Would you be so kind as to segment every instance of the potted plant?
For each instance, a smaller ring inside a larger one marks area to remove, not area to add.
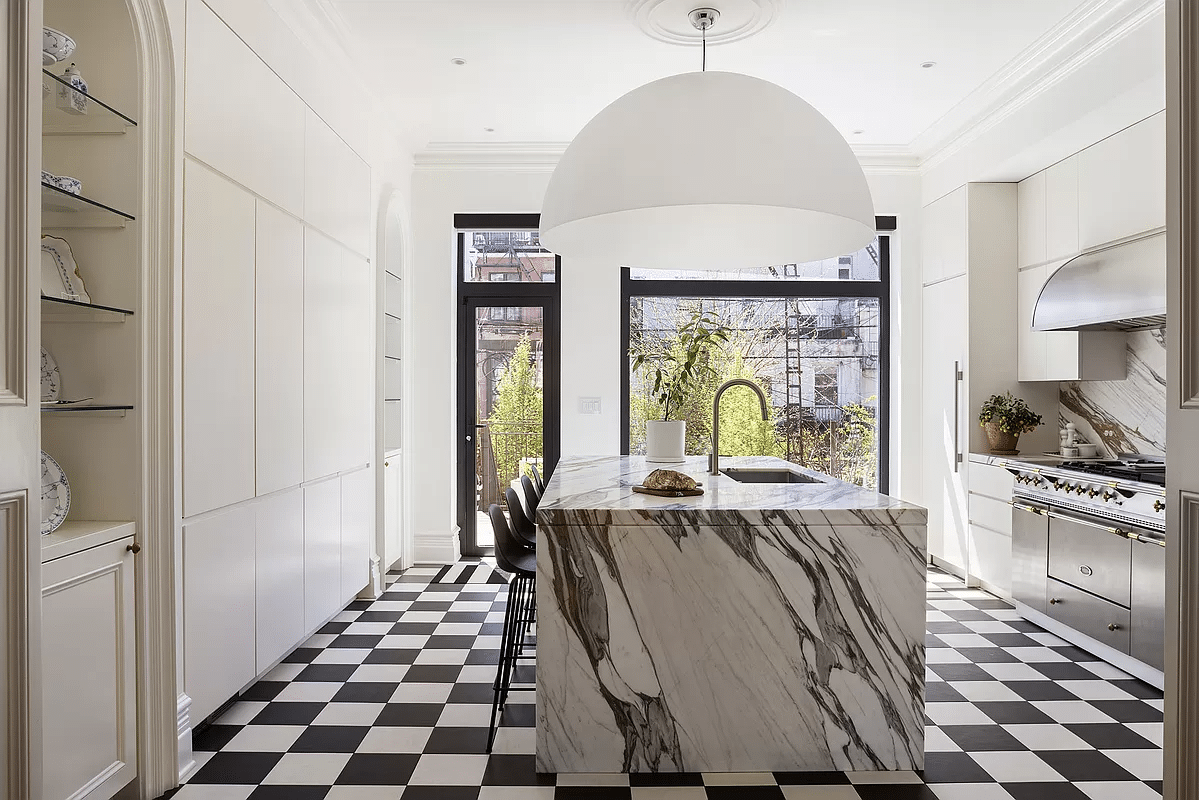
[[[1008,391],[1002,395],[994,394],[983,405],[979,417],[980,425],[985,429],[992,454],[1014,455],[1018,452],[1016,448],[1021,434],[1031,432],[1042,424],[1042,417],[1031,410],[1023,399],[1015,397]]]
[[[646,444],[646,461],[661,463],[678,463],[684,460],[686,420],[672,420],[671,416],[683,407],[689,394],[703,377],[716,374],[709,360],[710,350],[729,340],[729,329],[721,324],[714,313],[701,311],[692,312],[674,339],[654,342],[642,341],[629,350],[633,358],[632,369],[635,373],[646,367],[651,394],[661,407],[662,419],[647,421]]]

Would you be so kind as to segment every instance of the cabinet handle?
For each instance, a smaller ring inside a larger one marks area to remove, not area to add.
[[[955,382],[954,389],[954,472],[958,474],[963,458],[960,445],[960,387],[965,375],[960,367],[960,361],[954,361],[954,378]]]
[[[141,552],[141,545],[135,542],[126,547],[127,552],[131,552],[135,555]]]
[[[384,467],[389,467],[389,462],[384,461]]]
[[[1110,623],[1107,627],[1109,631],[1113,632],[1119,630],[1121,626],[1115,623]]]
[[[1061,601],[1060,599],[1056,598],[1051,598],[1049,601],[1051,605],[1055,605],[1060,603]]]

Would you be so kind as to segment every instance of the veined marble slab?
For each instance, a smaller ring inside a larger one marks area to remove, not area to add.
[[[639,495],[611,485],[611,475],[645,476],[643,458],[565,459],[557,468],[537,513],[542,526],[538,550],[537,769],[549,772],[912,770],[924,768],[924,632],[926,533],[924,510],[831,481],[814,494],[790,493],[813,485],[742,485],[744,492],[726,489],[727,476],[703,478],[708,492],[701,498],[670,499]],[[777,459],[737,459],[725,465],[783,466]]]
[[[537,508],[537,524],[555,525],[578,520],[579,511],[593,513],[595,522],[629,525],[649,525],[694,520],[696,513],[716,525],[757,524],[768,516],[776,517],[781,514],[794,521],[815,524],[855,525],[866,524],[926,524],[927,510],[773,457],[722,457],[721,468],[784,468],[818,479],[819,483],[783,484],[740,483],[724,475],[707,475],[707,457],[690,457],[681,465],[648,464],[642,456],[582,456],[563,459],[554,470],[553,478]],[[667,467],[689,475],[703,483],[705,494],[698,497],[666,498],[632,492],[654,468]]]

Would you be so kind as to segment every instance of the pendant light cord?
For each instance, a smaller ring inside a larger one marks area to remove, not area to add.
[[[701,29],[702,44],[701,45],[701,71],[706,72],[706,35],[707,25],[704,25]]]

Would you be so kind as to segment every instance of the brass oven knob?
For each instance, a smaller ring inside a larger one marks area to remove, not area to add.
[[[1102,494],[1102,498],[1104,502],[1109,502],[1116,497],[1115,493],[1104,490]]]
[[[1101,491],[1094,488],[1087,489],[1087,495],[1092,498],[1093,498],[1101,494]]]
[[[1081,496],[1087,491],[1087,487],[1081,484],[1080,484],[1075,487],[1075,493]]]
[[[1154,512],[1159,512],[1165,509],[1166,505],[1164,501],[1160,500],[1155,500],[1153,506]]]

